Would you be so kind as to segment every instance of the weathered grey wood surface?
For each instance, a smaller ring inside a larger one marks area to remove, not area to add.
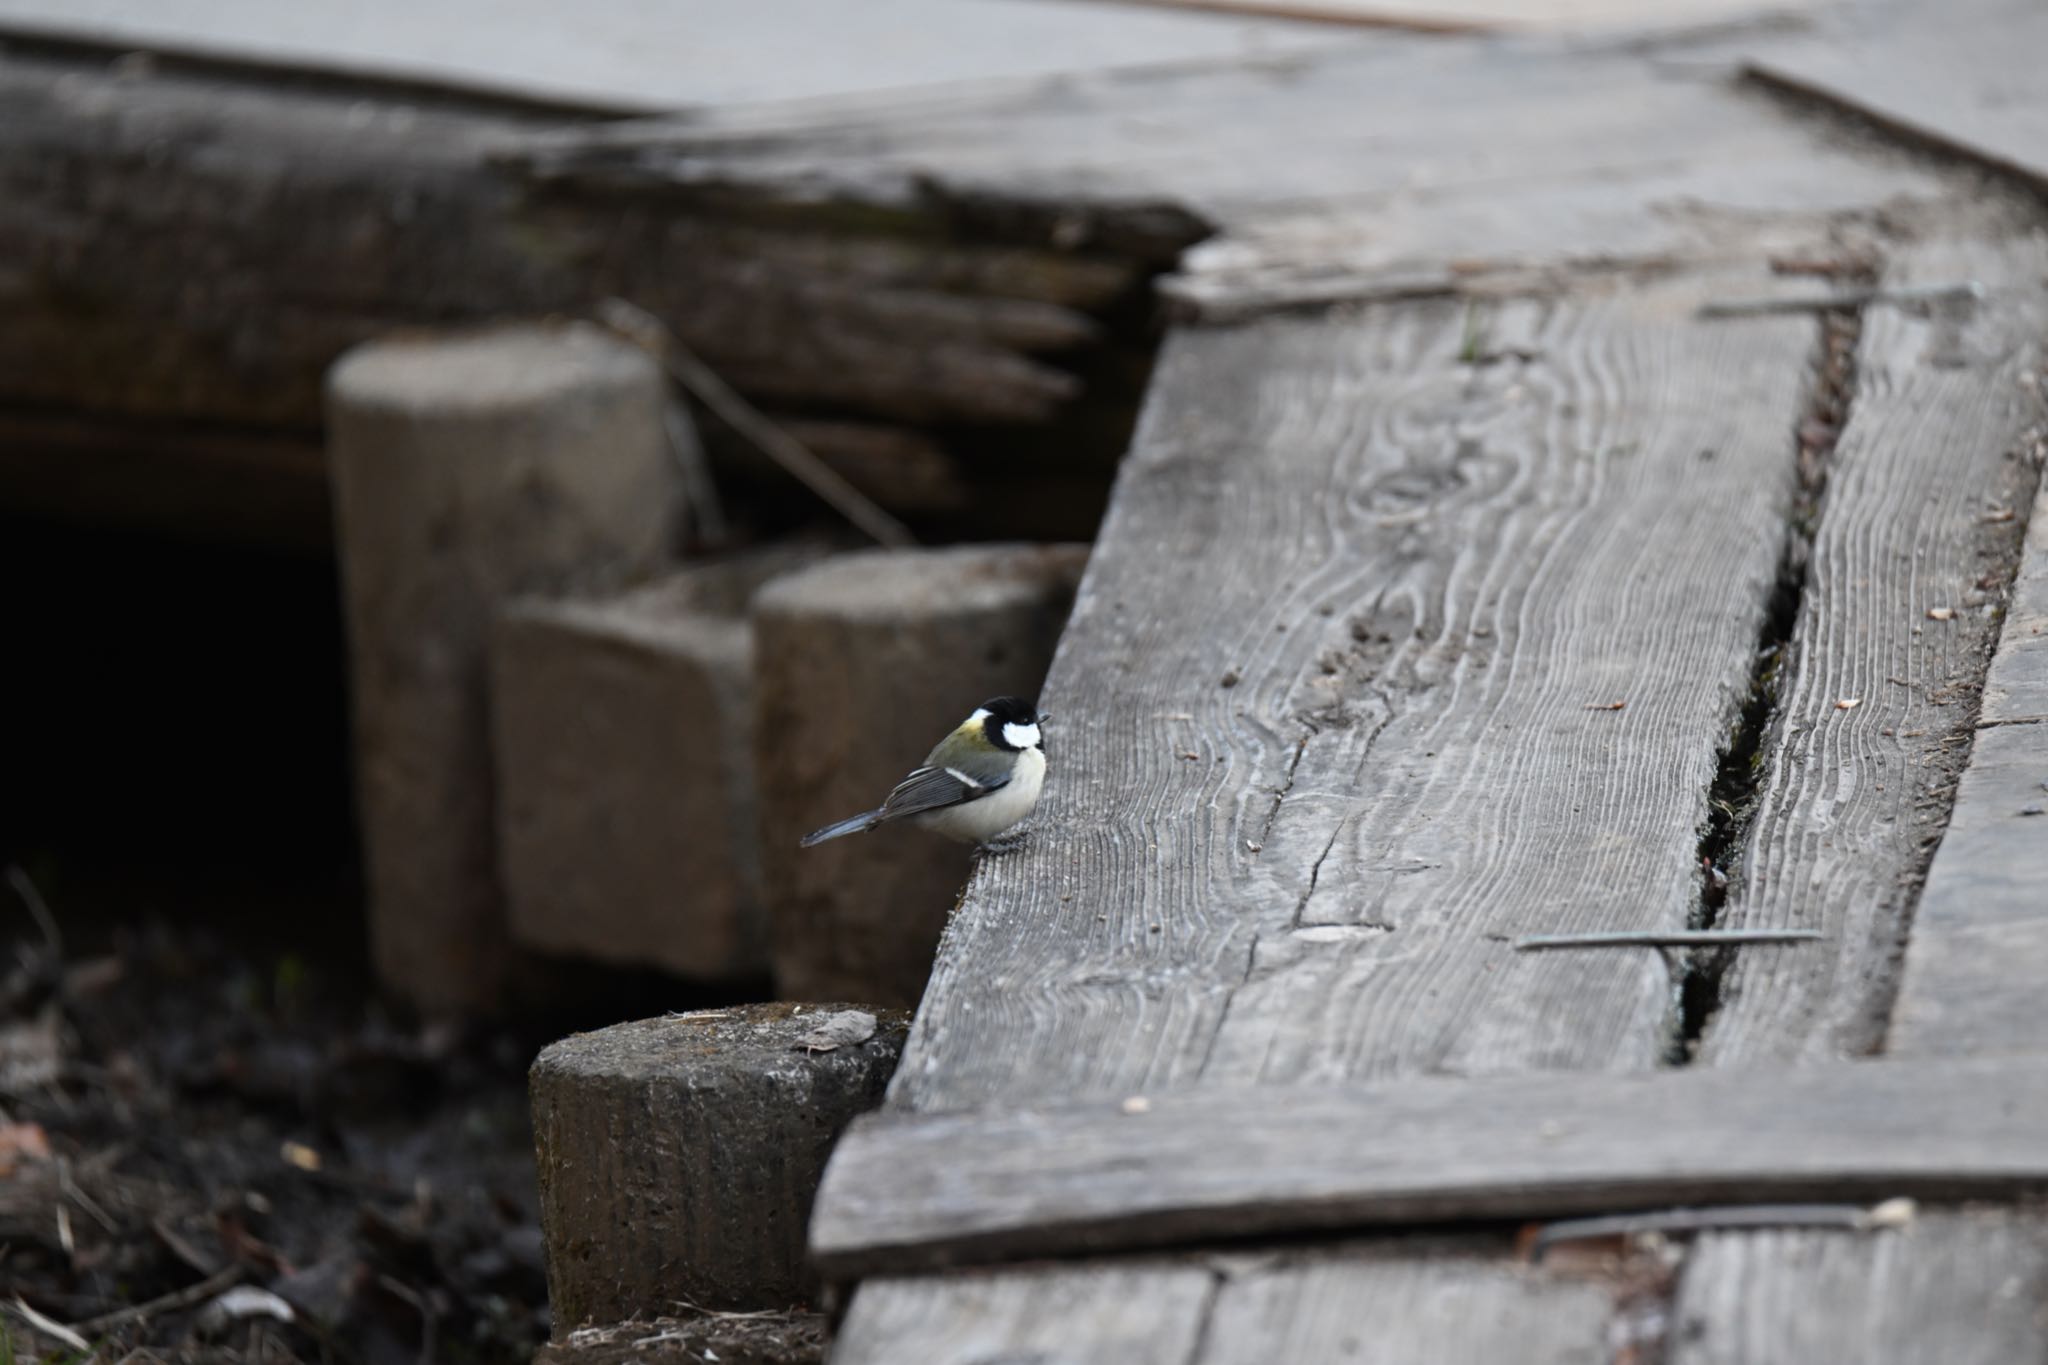
[[[2022,559],[2005,612],[1997,648],[1986,681],[1979,718],[1979,725],[2030,724],[2048,723],[2048,478],[2044,478],[2032,510]],[[2048,455],[2048,414],[2022,453],[2041,463]],[[2038,388],[2044,405],[2048,405],[2048,394]]]
[[[394,96],[5,53],[0,66],[0,422],[90,414],[51,452],[11,451],[0,481],[88,508],[121,504],[110,482],[137,426],[216,434],[215,448],[265,443],[309,448],[317,439],[321,374],[347,346],[396,328],[488,317],[587,314],[609,296],[628,298],[660,316],[685,344],[769,412],[828,422],[824,455],[864,489],[909,512],[960,498],[932,473],[933,454],[971,494],[1010,481],[1010,461],[980,457],[990,440],[1025,430],[1048,434],[1047,477],[1088,482],[1066,535],[1088,524],[1122,433],[1119,414],[1091,409],[1087,383],[1118,404],[1136,340],[1107,341],[1102,321],[1141,292],[1145,274],[1189,240],[1187,222],[1145,244],[1149,258],[1018,234],[999,223],[957,234],[943,204],[872,210],[737,188],[647,202],[543,191],[485,162],[498,141],[543,125],[513,113]],[[1056,510],[983,499],[981,531],[1016,536],[1060,528]],[[222,465],[179,456],[175,446],[161,458],[195,478],[220,480]],[[41,473],[60,457],[103,478]]]
[[[2048,242],[2018,233],[2002,240],[1946,238],[1896,251],[1883,279],[1892,288],[1975,279],[1986,289],[1980,302],[1913,310],[1880,304],[1864,312],[1848,420],[1835,449],[1787,662],[1782,668],[1755,813],[1720,923],[1725,928],[1819,928],[1828,946],[1808,953],[1743,954],[1726,979],[1723,1002],[1704,1038],[1703,1058],[1712,1064],[1867,1054],[1881,1039],[1919,885],[1946,820],[1997,625],[1996,610],[2031,500],[2037,470],[2022,448],[2048,410],[2023,378],[2039,370],[2048,332]]]
[[[1748,67],[1761,80],[1853,110],[1888,129],[2008,172],[2048,190],[2048,93],[2039,81],[2039,59],[2048,49],[2048,12],[2028,0],[1952,0],[1934,7],[1892,3],[1851,7],[1815,34],[1771,42],[1751,49]]]
[[[1567,1279],[1452,1247],[1441,1253],[1411,1238],[1401,1245],[1320,1250],[1253,1259],[1219,1258],[1219,1285],[1200,1351],[1190,1357],[1191,1365],[1217,1365],[1232,1361],[1344,1362],[1348,1365],[1411,1365],[1426,1361],[1512,1361],[1524,1365],[1593,1365],[1615,1359],[1604,1351],[1615,1315],[1616,1285],[1591,1278]]]
[[[1478,1218],[1547,1218],[1598,1211],[1723,1202],[1857,1201],[1906,1196],[2006,1195],[2048,1185],[2048,1059],[2002,1057],[1990,1060],[1868,1061],[1793,1069],[1693,1068],[1640,1073],[1420,1079],[1365,1086],[1206,1088],[1126,1101],[858,1120],[833,1155],[813,1216],[811,1248],[828,1275],[844,1278],[961,1263],[1137,1249],[1174,1243]]]
[[[1492,276],[1572,265],[1611,269],[1735,255],[1803,218],[1859,209],[1897,197],[1939,195],[1940,176],[1892,150],[1807,126],[1713,73],[1662,71],[1628,44],[1526,39],[1434,39],[1385,34],[1316,54],[1141,74],[1097,74],[967,95],[929,95],[713,112],[687,123],[636,121],[532,139],[525,153],[542,179],[656,189],[735,181],[882,203],[917,204],[937,195],[973,212],[1000,205],[1103,241],[1140,240],[1189,216],[1222,232],[1184,262],[1180,294],[1201,307],[1233,308],[1240,299],[1311,299],[1473,287]]]
[[[1163,1261],[1096,1262],[1076,1267],[1030,1267],[989,1275],[969,1273],[911,1279],[870,1281],[862,1290],[857,1310],[845,1320],[831,1356],[834,1363],[866,1360],[954,1365],[1057,1361],[1061,1365],[1184,1365],[1199,1347],[1201,1325],[1215,1296],[1215,1273],[1197,1262]]]
[[[1988,1212],[1924,1214],[1908,1227],[1866,1235],[1791,1231],[1702,1237],[1689,1255],[1675,1299],[1670,1333],[1672,1365],[1811,1365],[1820,1361],[1853,1361],[1876,1365],[1997,1365],[2048,1358],[2048,1317],[2042,1313],[2043,1288],[2048,1285],[2048,1228],[2035,1213]]]
[[[987,865],[955,919],[892,1102],[913,1109],[1135,1093],[1173,1084],[1652,1065],[1665,1046],[1670,983],[1654,953],[1515,954],[1509,940],[1539,930],[1685,926],[1699,905],[1696,847],[1718,749],[1743,697],[1792,489],[1789,441],[1811,326],[1783,318],[1704,327],[1688,316],[1706,281],[1553,304],[1512,303],[1473,319],[1456,306],[1396,306],[1179,333],[1168,345],[1140,433],[1044,694],[1057,726],[1056,768],[1030,848]],[[1474,327],[1499,358],[1464,363]]]
[[[0,0],[0,34],[39,35],[103,44],[115,52],[137,50],[477,93],[494,98],[608,112],[648,112],[1069,73],[1080,70],[1297,52],[1352,39],[1342,31],[1255,15],[1215,16],[1113,4],[1045,3],[1041,0],[879,0],[853,7],[831,0],[783,0],[737,7],[718,0],[617,0],[567,7],[550,0],[440,0],[430,5],[374,0],[333,7],[276,6],[261,0]]]
[[[1789,437],[1812,326],[1780,317],[1705,329],[1689,313],[1714,282],[1696,280],[1559,304],[1513,303],[1474,319],[1452,304],[1390,306],[1178,333],[1170,342],[1045,699],[1062,721],[1043,817],[1030,848],[987,866],[952,924],[891,1104],[922,1111],[1059,1096],[1112,1098],[1203,1083],[1651,1065],[1669,1040],[1671,986],[1654,955],[1514,954],[1508,941],[1529,930],[1684,926],[1698,904],[1696,846],[1717,751],[1740,704],[1793,490]],[[899,1311],[894,1284],[862,1288],[848,1324]],[[1090,1324],[1074,1317],[1067,1340],[1089,1341]]]

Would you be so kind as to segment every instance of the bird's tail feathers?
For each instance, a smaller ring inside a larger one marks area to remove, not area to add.
[[[804,836],[799,842],[800,847],[809,847],[847,835],[866,831],[880,824],[883,812],[878,808],[831,824]]]

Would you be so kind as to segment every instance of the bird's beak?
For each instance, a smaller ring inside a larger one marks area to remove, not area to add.
[[[1037,718],[1038,722],[1042,724],[1052,719],[1052,712],[1040,712]]]

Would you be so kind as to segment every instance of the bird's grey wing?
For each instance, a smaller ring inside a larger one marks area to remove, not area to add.
[[[986,795],[1007,784],[1009,776],[978,776],[955,767],[923,767],[909,774],[890,794],[882,808],[884,819],[893,819],[960,804]]]

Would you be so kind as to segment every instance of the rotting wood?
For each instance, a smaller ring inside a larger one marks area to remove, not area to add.
[[[320,375],[347,346],[395,327],[510,315],[583,314],[605,296],[625,297],[661,316],[684,342],[753,401],[816,415],[1025,426],[1056,422],[1073,404],[1080,384],[1068,360],[1104,350],[1102,315],[1129,301],[1156,262],[1122,253],[955,230],[946,205],[843,206],[746,187],[636,201],[545,190],[487,161],[493,146],[543,126],[533,119],[352,91],[304,89],[173,71],[114,73],[101,64],[9,54],[0,59],[0,235],[13,305],[0,341],[0,402],[134,419],[310,429],[318,424]],[[1187,236],[1155,249],[1169,260]]]
[[[812,1252],[825,1273],[840,1279],[944,1266],[1471,1219],[1522,1219],[1687,1204],[2010,1195],[2048,1187],[2048,1058],[1986,1061],[1871,1061],[1775,1070],[1698,1068],[1637,1073],[1429,1078],[1372,1085],[1199,1089],[1115,1102],[858,1120],[839,1145],[821,1187],[812,1227]]]
[[[1671,1365],[1811,1365],[1820,1361],[1853,1361],[1876,1365],[2002,1365],[2048,1357],[2048,1318],[2041,1313],[2041,1286],[2048,1281],[2048,1224],[2029,1212],[1923,1213],[1907,1226],[1871,1235],[1802,1231],[1706,1235],[1695,1245],[1682,1274],[1670,1321]]]
[[[1718,927],[1819,929],[1827,949],[1741,958],[1730,968],[1700,1049],[1707,1064],[1849,1055],[1875,1049],[1897,985],[1897,966],[1918,884],[1945,823],[1996,629],[1993,578],[2001,584],[2015,555],[2019,521],[1987,519],[1986,511],[2030,503],[2037,473],[2023,453],[2028,433],[2048,415],[2022,379],[2038,367],[2048,329],[2048,244],[2017,234],[2002,240],[1944,238],[1899,248],[1884,275],[1888,285],[1971,277],[1985,283],[1984,297],[1969,304],[1916,310],[1874,306],[1863,318],[1849,418],[1834,451],[1757,789],[1757,803]],[[1929,608],[1951,610],[1947,620],[1929,618]]]

